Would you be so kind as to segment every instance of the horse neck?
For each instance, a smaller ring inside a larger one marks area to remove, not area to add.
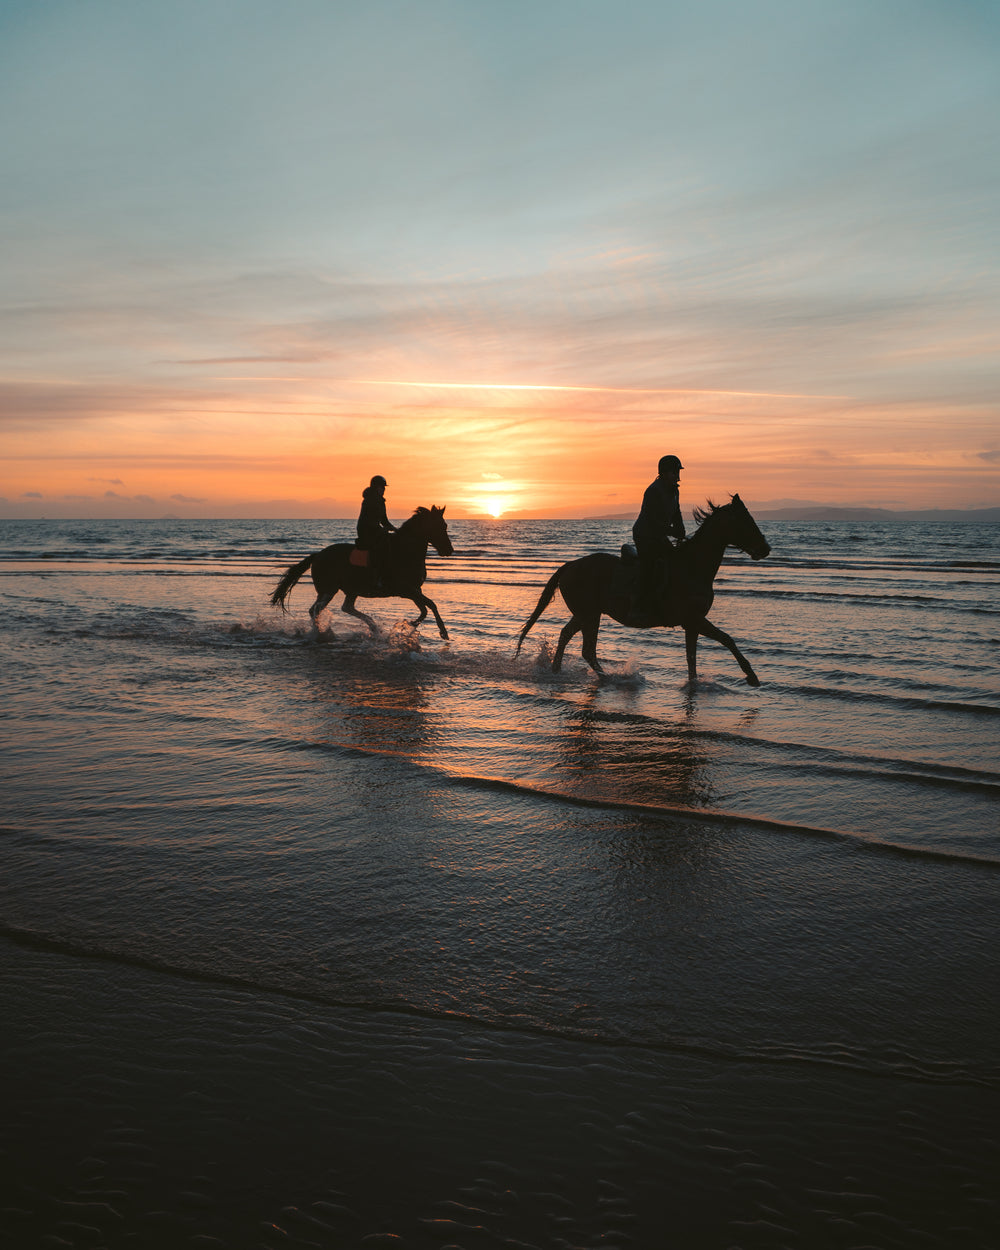
[[[393,538],[395,539],[397,556],[425,558],[429,541],[420,529],[416,519],[411,518],[400,526]]]
[[[688,541],[687,546],[689,562],[695,566],[699,572],[706,572],[713,581],[723,560],[728,541],[722,532],[723,526],[723,518],[718,511],[710,514]]]

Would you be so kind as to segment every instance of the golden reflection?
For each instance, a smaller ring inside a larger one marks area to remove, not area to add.
[[[407,663],[404,657],[393,653],[392,645],[393,631],[383,638],[384,653],[377,657],[324,647],[304,649],[302,672],[312,683],[315,701],[322,707],[315,726],[318,736],[332,744],[376,755],[396,755],[415,760],[437,751],[441,734],[439,719],[432,708],[424,683],[434,678]]]
[[[711,778],[712,758],[683,725],[672,725],[593,706],[593,695],[568,722],[561,749],[554,761],[564,783],[570,781],[575,793],[602,801],[612,800],[651,806],[704,808],[712,805],[716,798]]]

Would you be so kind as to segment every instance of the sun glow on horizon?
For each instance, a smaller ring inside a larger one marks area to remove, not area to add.
[[[465,502],[473,509],[481,512],[494,519],[498,519],[511,510],[519,506],[519,500],[523,492],[523,484],[506,479],[496,472],[484,472],[481,477],[487,480],[471,485]]]

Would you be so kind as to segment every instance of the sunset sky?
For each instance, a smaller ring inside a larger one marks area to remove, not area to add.
[[[0,516],[353,516],[371,474],[387,476],[390,517],[436,502],[455,515],[585,516],[634,510],[663,453],[682,457],[684,506],[737,491],[752,503],[792,499],[905,508],[1000,505],[1000,7],[992,0],[703,0],[421,0],[0,0]]]

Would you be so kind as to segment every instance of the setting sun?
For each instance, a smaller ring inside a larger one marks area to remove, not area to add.
[[[524,507],[523,499],[524,487],[522,483],[505,478],[502,474],[492,471],[481,472],[481,481],[471,485],[465,498],[467,505],[476,511],[481,512],[492,518],[497,519],[512,511]]]

